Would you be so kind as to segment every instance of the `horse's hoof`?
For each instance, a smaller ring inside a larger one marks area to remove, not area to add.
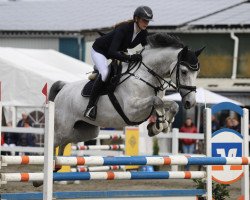
[[[155,135],[152,131],[148,131],[148,136],[151,137],[155,136]]]
[[[163,128],[162,132],[164,132],[164,129],[168,129],[166,128],[170,127],[171,124],[167,121],[166,120],[163,124]]]
[[[170,132],[170,127],[167,127],[163,129],[162,132],[165,133],[165,134]]]
[[[150,137],[156,136],[155,135],[153,132],[152,127],[154,124],[155,123],[150,123],[147,125],[148,135]]]
[[[148,123],[147,130],[148,128],[148,133],[149,137],[152,137],[160,133],[163,129],[163,125],[161,123],[157,125],[159,125],[159,127],[157,127],[156,123],[150,123],[149,125]]]
[[[43,185],[43,181],[33,181],[33,186],[35,187],[39,187]]]

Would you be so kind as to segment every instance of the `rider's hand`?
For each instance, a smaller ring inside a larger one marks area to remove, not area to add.
[[[134,55],[130,55],[129,61],[132,62],[138,62],[142,61],[142,55],[140,54],[132,54]]]

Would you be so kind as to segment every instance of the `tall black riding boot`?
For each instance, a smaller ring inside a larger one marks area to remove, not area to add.
[[[101,78],[101,75],[98,75],[97,79],[96,79],[92,89],[91,94],[89,98],[89,102],[86,109],[84,113],[84,117],[90,118],[89,119],[94,121],[96,119],[97,109],[97,104],[100,94],[101,91],[103,87],[104,83]]]

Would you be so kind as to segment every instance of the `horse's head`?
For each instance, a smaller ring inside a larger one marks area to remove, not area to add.
[[[173,62],[171,66],[171,80],[176,84],[176,88],[182,97],[182,102],[185,108],[188,109],[194,106],[196,102],[195,96],[196,88],[196,79],[198,74],[200,70],[200,67],[198,57],[201,53],[203,51],[204,47],[196,51],[189,50],[187,46],[186,45],[178,54],[177,61]]]
[[[143,61],[156,73],[150,73],[159,80],[161,80],[164,84],[160,84],[160,90],[164,89],[164,85],[167,83],[173,86],[173,85],[164,79],[171,76],[171,81],[175,83],[177,91],[181,94],[184,107],[188,109],[195,105],[196,101],[195,98],[195,93],[196,89],[195,82],[200,69],[198,58],[204,48],[196,51],[193,51],[184,46],[182,42],[178,37],[174,36],[164,33],[158,33],[148,36],[148,47],[143,54]]]

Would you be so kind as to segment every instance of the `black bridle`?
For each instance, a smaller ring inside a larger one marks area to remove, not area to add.
[[[196,86],[192,86],[186,85],[181,84],[180,79],[180,66],[182,65],[186,66],[189,70],[194,71],[198,71],[200,68],[200,66],[198,62],[194,65],[192,65],[184,61],[180,61],[178,60],[175,66],[171,72],[170,73],[170,77],[171,77],[175,69],[176,69],[176,84],[175,88],[179,93],[181,89],[188,90],[188,92],[183,95],[182,98],[186,96],[187,95],[192,92],[196,92]]]
[[[118,84],[122,84],[125,81],[132,76],[148,85],[152,88],[154,89],[156,95],[159,91],[163,91],[170,86],[179,92],[180,92],[181,89],[189,90],[188,91],[183,97],[187,95],[191,92],[196,92],[196,86],[190,86],[181,84],[180,79],[180,65],[184,65],[185,66],[192,71],[197,71],[200,69],[199,62],[194,65],[192,65],[184,61],[180,61],[178,55],[178,59],[176,64],[172,71],[170,73],[170,78],[176,68],[176,82],[175,86],[171,80],[169,81],[165,79],[147,66],[143,61],[130,63],[129,62],[127,70],[123,73],[122,72],[121,77],[127,75],[129,75]],[[150,83],[144,79],[137,75],[135,75],[135,72],[142,66],[144,66],[150,74],[156,78],[159,83],[159,86],[155,86]]]

